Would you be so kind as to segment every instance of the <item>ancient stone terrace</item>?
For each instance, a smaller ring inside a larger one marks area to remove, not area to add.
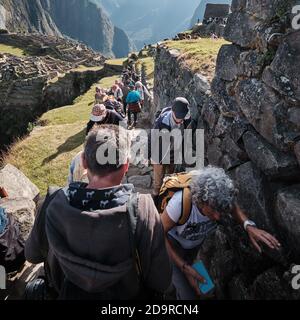
[[[89,67],[103,65],[105,58],[101,54],[94,51],[83,44],[74,40],[51,36],[45,36],[41,34],[0,34],[0,43],[20,48],[24,50],[27,55],[36,56],[48,56],[75,64],[75,66],[82,65]]]
[[[218,18],[221,19],[227,19],[230,11],[230,6],[227,4],[212,4],[208,3],[206,7],[205,13],[204,16],[204,21],[206,21],[210,19]]]
[[[202,37],[211,37],[209,36],[223,37],[224,35],[225,28],[230,11],[230,6],[226,4],[207,4],[204,17],[202,24],[198,24],[194,26],[190,36],[191,38]]]
[[[66,72],[74,67],[73,63],[53,58],[51,56],[39,57],[18,57],[8,54],[0,54],[0,80],[8,82],[13,80],[22,79],[28,79],[40,76],[46,76],[49,78],[55,78],[58,74]]]
[[[104,57],[98,53],[94,52],[84,45],[72,40],[55,37],[46,37],[42,35],[35,34],[31,35],[0,34],[0,43],[13,47],[21,48],[25,54],[24,56],[17,56],[7,53],[0,53],[0,146],[8,145],[16,137],[22,136],[27,130],[28,124],[34,121],[42,114],[51,108],[69,104],[79,95],[85,92],[92,84],[100,79],[104,73]]]

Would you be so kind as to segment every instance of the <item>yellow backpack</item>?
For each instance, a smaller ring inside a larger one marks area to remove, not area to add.
[[[168,176],[164,179],[163,184],[160,191],[158,202],[158,210],[161,215],[167,206],[169,202],[175,193],[179,191],[183,191],[182,196],[182,206],[181,211],[182,213],[178,223],[176,224],[179,226],[184,225],[188,220],[190,216],[192,208],[192,199],[191,195],[190,186],[192,175],[188,173],[179,173]]]

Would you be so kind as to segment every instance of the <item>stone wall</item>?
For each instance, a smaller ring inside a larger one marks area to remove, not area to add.
[[[32,59],[36,60],[29,64],[28,58],[24,63],[24,65],[20,64],[15,68],[11,62],[6,65],[11,69],[1,70],[1,60],[0,63],[0,74],[3,80],[0,83],[0,150],[11,143],[15,138],[20,137],[26,134],[29,123],[33,122],[44,113],[53,108],[64,106],[72,103],[75,98],[88,90],[92,84],[99,80],[107,74],[105,69],[81,71],[67,71],[62,69],[63,74],[59,73],[59,67],[60,61],[56,60],[56,68],[42,72],[40,67],[39,62],[43,63],[45,61],[37,61],[37,57]],[[16,70],[20,71],[22,66],[25,66],[24,71],[20,76],[16,76]],[[58,75],[57,80],[53,77]]]
[[[282,249],[277,253],[263,247],[263,254],[257,253],[250,244],[249,240],[243,229],[229,218],[218,230],[207,239],[199,254],[204,260],[216,284],[216,298],[245,299],[300,299],[300,292],[291,288],[291,265],[300,263],[300,172],[299,166],[300,154],[300,128],[299,124],[300,104],[299,86],[300,54],[300,31],[291,30],[290,14],[292,6],[298,1],[251,1],[233,0],[232,11],[225,32],[226,39],[232,43],[221,48],[218,56],[215,77],[211,84],[200,75],[193,74],[179,63],[179,52],[160,47],[156,56],[155,88],[155,104],[158,109],[164,107],[177,96],[186,96],[191,102],[193,118],[198,119],[198,126],[205,129],[206,150],[205,155],[207,164],[223,167],[230,174],[239,190],[238,203],[257,225],[276,235],[282,244]]]
[[[229,12],[230,6],[226,4],[213,4],[209,3],[206,5],[206,9],[204,15],[204,19],[207,20],[210,18],[225,18],[228,16]]]
[[[96,71],[89,70],[84,72],[77,71],[72,71],[63,76],[53,83],[50,82],[44,90],[43,93],[43,101],[46,108],[50,109],[72,104],[75,98],[81,95],[87,91],[91,86],[105,76],[113,73],[111,71],[103,68],[102,70]]]

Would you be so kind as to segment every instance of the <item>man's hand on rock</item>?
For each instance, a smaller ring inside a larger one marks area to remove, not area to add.
[[[278,250],[282,246],[281,245],[277,239],[270,234],[263,230],[259,229],[256,227],[248,226],[247,229],[248,234],[251,242],[256,249],[261,253],[263,252],[259,243],[263,243],[269,247],[269,248]]]

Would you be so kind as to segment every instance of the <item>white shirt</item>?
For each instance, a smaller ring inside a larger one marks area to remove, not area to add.
[[[216,228],[216,223],[203,215],[195,205],[192,205],[191,215],[188,220],[184,225],[180,226],[176,226],[169,231],[169,235],[179,242],[183,249],[192,249],[202,244],[208,234]],[[180,191],[175,194],[169,202],[166,209],[167,213],[170,218],[174,223],[178,223],[182,213],[181,211],[182,205],[182,195],[183,191]]]

